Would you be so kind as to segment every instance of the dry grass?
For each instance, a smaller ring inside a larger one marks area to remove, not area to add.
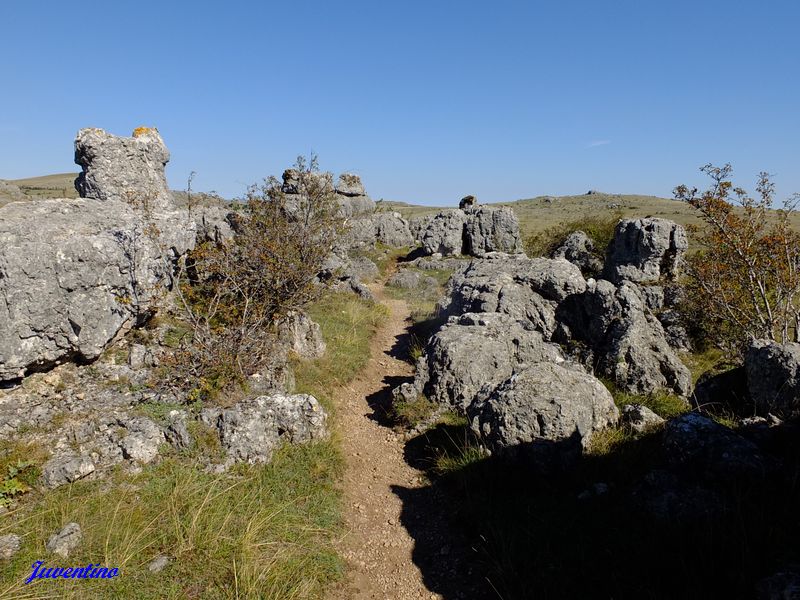
[[[340,578],[344,567],[332,544],[341,527],[341,476],[343,465],[337,437],[323,442],[280,449],[269,465],[239,465],[225,474],[206,474],[198,457],[221,453],[217,435],[198,423],[192,423],[193,447],[181,453],[172,452],[158,465],[147,466],[137,475],[116,472],[110,480],[77,482],[44,494],[30,493],[17,509],[0,517],[0,535],[12,533],[22,536],[22,550],[0,571],[0,598],[203,598],[302,599],[322,597],[328,584]],[[321,324],[329,352],[320,360],[295,362],[298,387],[326,401],[334,386],[348,383],[369,357],[369,341],[385,313],[384,307],[343,294],[334,294],[311,306],[309,313]],[[36,560],[44,560],[46,566],[70,567],[91,563],[120,569],[120,576],[113,579],[49,579],[23,584]],[[48,537],[72,520],[82,525],[83,539],[78,549],[66,560],[48,554],[44,548]],[[175,559],[159,574],[150,573],[146,565],[161,554]]]

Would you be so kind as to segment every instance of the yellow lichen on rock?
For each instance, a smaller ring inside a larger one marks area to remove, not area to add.
[[[157,132],[157,128],[145,127],[137,127],[133,132],[133,137],[137,137],[141,136],[146,135],[152,132]]]

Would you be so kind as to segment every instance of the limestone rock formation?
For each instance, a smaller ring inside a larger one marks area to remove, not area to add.
[[[283,336],[289,341],[292,350],[298,355],[304,358],[318,358],[324,355],[326,347],[319,324],[310,319],[305,313],[297,311],[292,311],[282,323]]]
[[[453,256],[461,254],[481,257],[492,252],[515,253],[521,252],[521,242],[518,221],[512,209],[505,207],[478,206],[475,202],[462,209],[443,210],[434,215],[414,222],[412,236],[420,240],[424,252],[429,255]]]
[[[564,360],[558,346],[545,342],[540,332],[527,329],[519,322],[510,316],[497,313],[468,313],[458,317],[454,317],[431,338],[426,346],[423,363],[418,370],[415,387],[422,389],[429,400],[447,405],[463,413],[482,388],[495,386],[509,378],[520,366],[541,362],[560,362]]]
[[[465,245],[462,253],[474,256],[482,256],[490,252],[518,253],[522,251],[518,220],[512,209],[508,207],[492,207],[482,206],[478,208],[476,204],[468,210],[464,233]]]
[[[531,365],[510,377],[485,398],[472,404],[467,411],[472,423],[472,428],[493,451],[524,445],[524,451],[535,451],[537,445],[549,442],[587,446],[593,433],[617,422],[619,412],[610,393],[597,379],[579,370],[545,362]]]
[[[666,219],[648,217],[639,219],[625,219],[618,222],[605,267],[605,277],[616,284],[626,280],[637,283],[656,283],[662,278],[674,278],[679,273],[688,245],[688,240],[684,227]]]
[[[344,196],[351,197],[366,196],[366,192],[362,182],[358,175],[346,173],[341,173],[335,187],[336,193]]]
[[[166,440],[163,430],[154,422],[146,417],[131,417],[123,420],[123,424],[127,433],[120,441],[120,446],[124,458],[143,464],[151,463],[158,455],[159,448]]]
[[[482,260],[476,260],[452,276],[447,287],[447,294],[440,307],[445,314],[456,315],[466,312],[499,312],[530,321],[531,325],[549,339],[556,328],[555,310],[558,303],[571,295],[582,293],[586,288],[586,282],[577,267],[567,261],[542,258],[528,259],[521,255],[498,255]]]
[[[20,378],[29,371],[46,369],[63,360],[93,361],[120,331],[141,320],[155,309],[164,290],[172,285],[172,261],[195,244],[195,225],[186,213],[154,213],[148,225],[129,204],[112,200],[78,199],[74,200],[44,200],[28,203],[12,203],[0,209],[0,314],[0,380]]]
[[[216,428],[228,457],[226,465],[236,462],[265,463],[270,461],[275,450],[285,443],[299,444],[322,439],[328,435],[326,427],[327,414],[315,398],[307,394],[293,395],[276,394],[268,396],[262,396],[242,401],[227,409],[210,408],[203,411],[202,416],[206,423]]]
[[[666,421],[650,409],[640,404],[628,404],[623,407],[621,413],[621,422],[635,432],[642,433],[650,429],[662,424]]]
[[[346,225],[347,229],[339,244],[347,248],[374,247],[376,242],[392,247],[399,248],[413,245],[414,239],[409,228],[408,222],[397,212],[380,212],[360,215],[348,220]]]
[[[463,235],[467,217],[465,212],[461,210],[440,211],[429,221],[421,239],[422,247],[427,254],[456,255],[463,254],[464,244]]]
[[[132,137],[121,137],[110,134],[101,129],[91,128],[79,130],[75,142],[75,163],[82,167],[82,172],[75,181],[75,187],[81,197],[107,201],[127,202],[149,210],[163,210],[173,208],[173,199],[166,182],[165,167],[171,156],[156,128],[141,127],[135,130]]]
[[[372,213],[375,209],[375,203],[366,193],[364,186],[359,176],[352,174],[343,173],[339,177],[334,189],[336,194],[336,198],[341,208],[342,215],[349,218],[354,216]]]
[[[583,294],[574,296],[558,307],[556,319],[563,324],[560,333],[564,336],[558,341],[563,342],[570,337],[585,343],[597,353],[596,363],[599,371],[612,378],[619,388],[636,394],[646,394],[666,389],[685,397],[691,392],[691,374],[667,343],[661,323],[646,309],[639,289],[633,284],[624,281],[618,288],[608,281],[600,280]]]
[[[603,267],[602,261],[600,261],[594,253],[595,246],[593,241],[587,234],[582,231],[575,231],[568,236],[564,241],[561,246],[554,251],[552,257],[556,259],[562,258],[574,264],[586,275],[594,275],[600,272]]]
[[[78,480],[89,475],[95,471],[95,466],[89,458],[84,456],[66,455],[60,455],[48,461],[43,465],[42,472],[42,480],[46,488],[55,488]]]
[[[434,215],[423,215],[421,216],[411,217],[408,221],[409,227],[412,237],[415,242],[421,243],[425,232],[430,222],[434,217]]]
[[[0,208],[0,306],[0,381],[19,378],[32,371],[48,369],[65,360],[89,361],[96,358],[116,335],[154,313],[165,290],[173,284],[173,261],[193,247],[197,237],[197,217],[184,210],[173,210],[163,168],[170,156],[156,129],[138,129],[131,138],[116,137],[98,129],[84,129],[77,134],[75,159],[84,168],[75,185],[84,198],[73,200],[39,200],[28,203],[12,203]],[[207,226],[221,217],[207,213]]]
[[[781,344],[765,340],[756,340],[750,346],[745,357],[745,368],[747,376],[747,386],[752,400],[759,413],[763,415],[771,413],[784,418],[800,417],[800,343]]]
[[[408,222],[397,212],[381,212],[373,214],[371,218],[375,226],[375,237],[376,241],[385,245],[396,248],[410,246],[415,242],[409,228]]]

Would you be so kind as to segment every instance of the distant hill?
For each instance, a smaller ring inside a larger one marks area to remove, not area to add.
[[[537,233],[556,225],[576,221],[585,217],[600,216],[613,214],[622,217],[641,217],[650,216],[667,218],[684,225],[700,223],[695,211],[690,205],[671,199],[645,195],[611,194],[594,191],[588,194],[567,196],[544,196],[490,204],[494,206],[508,206],[513,208],[519,219],[522,235],[526,236]],[[73,182],[79,173],[65,173],[8,181],[29,197],[44,198],[72,198],[77,197]],[[385,200],[378,203],[379,208],[399,212],[406,218],[434,213],[450,207],[423,206],[406,202]],[[800,215],[795,215],[794,223],[800,230]],[[206,195],[198,194],[197,200]],[[0,196],[0,205],[4,204]]]
[[[507,206],[512,208],[518,217],[523,238],[557,225],[578,221],[584,218],[613,215],[621,218],[654,216],[672,220],[683,225],[701,224],[694,208],[683,202],[672,199],[644,195],[612,194],[593,192],[589,194],[565,196],[541,196],[513,201],[489,204],[493,206]],[[432,207],[394,201],[384,201],[383,204],[387,209],[399,212],[406,218],[434,213],[447,207]],[[795,214],[793,219],[796,228],[800,230],[800,214]]]
[[[79,173],[64,173],[14,180],[9,180],[9,183],[16,185],[22,192],[28,196],[36,198],[76,198],[78,195],[74,186],[74,181]]]

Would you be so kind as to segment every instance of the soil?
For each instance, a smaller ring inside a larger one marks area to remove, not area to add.
[[[389,308],[391,314],[371,341],[371,357],[365,368],[352,383],[341,390],[337,398],[337,420],[347,464],[344,480],[347,532],[339,542],[339,550],[348,562],[348,572],[344,582],[331,591],[330,599],[363,599],[474,598],[483,597],[473,586],[474,572],[468,565],[470,548],[451,528],[444,495],[428,479],[425,472],[410,465],[404,435],[390,427],[385,418],[385,410],[392,388],[413,376],[413,367],[403,359],[409,322],[409,306],[403,301],[387,297],[379,284],[370,286],[377,300]]]

